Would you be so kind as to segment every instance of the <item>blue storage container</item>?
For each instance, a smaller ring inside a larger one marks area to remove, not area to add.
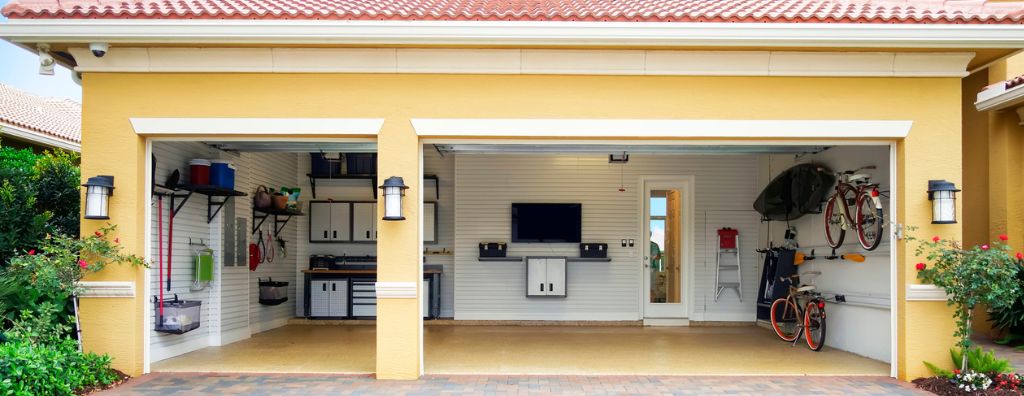
[[[229,189],[234,189],[234,178],[235,170],[228,160],[211,160],[210,179],[210,184]]]

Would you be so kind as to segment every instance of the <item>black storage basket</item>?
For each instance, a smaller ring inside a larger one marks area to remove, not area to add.
[[[479,257],[506,257],[507,251],[507,245],[504,243],[495,243],[479,243]]]
[[[580,243],[580,258],[607,258],[608,244],[604,243]]]
[[[278,305],[288,301],[288,282],[277,282],[269,278],[265,281],[258,278],[259,294],[259,303],[262,305]]]
[[[154,298],[155,331],[173,334],[183,334],[200,327],[201,301],[197,300],[179,300],[176,294],[173,301],[163,301],[163,313],[161,316],[160,307],[160,302]]]

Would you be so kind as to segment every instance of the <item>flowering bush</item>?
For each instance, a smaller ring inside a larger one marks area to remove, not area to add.
[[[959,370],[955,370],[955,376],[950,380],[959,389],[966,392],[974,392],[988,389],[992,385],[993,381],[988,375],[970,370],[966,370],[962,372]]]
[[[1002,390],[1019,391],[1024,381],[1024,375],[1015,373],[1007,374],[1001,374],[996,375],[994,379],[995,389]]]
[[[1001,234],[999,241],[970,248],[962,247],[959,241],[944,239],[938,236],[923,241],[910,235],[907,240],[917,243],[915,254],[925,257],[930,264],[922,263],[916,265],[919,279],[944,289],[949,296],[948,305],[955,307],[954,316],[956,323],[955,336],[959,339],[958,346],[964,351],[969,350],[971,343],[971,313],[977,305],[983,304],[993,309],[998,309],[1010,305],[1022,296],[1022,289],[1016,278],[1021,269],[1020,260],[1012,256],[1009,247],[1005,242],[1010,238]],[[967,354],[964,354],[960,366],[962,370],[967,370]]]

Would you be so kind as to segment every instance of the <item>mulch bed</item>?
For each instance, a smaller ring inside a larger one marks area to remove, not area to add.
[[[105,386],[93,386],[84,388],[77,391],[77,395],[86,395],[97,392],[113,388],[118,386],[128,381],[131,377],[124,373],[116,369],[112,369],[118,377],[119,379],[110,384]]]
[[[971,395],[1000,396],[1021,395],[1022,393],[1018,391],[1006,390],[998,390],[992,389],[970,393],[960,390],[946,378],[938,377],[930,377],[926,378],[919,378],[912,381],[919,389],[943,396],[962,396]]]

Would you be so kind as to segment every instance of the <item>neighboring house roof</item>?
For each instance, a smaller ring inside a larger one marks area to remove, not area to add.
[[[1005,84],[1005,88],[1008,89],[1023,85],[1024,85],[1024,75],[1022,75],[1006,80]]]
[[[43,145],[71,149],[76,151],[80,150],[81,138],[81,105],[73,100],[56,98],[40,97],[4,84],[0,84],[0,135],[13,135],[23,140],[27,140]]]
[[[1019,24],[1024,22],[1024,2],[1006,2],[979,0],[393,0],[389,1],[349,0],[241,0],[229,1],[207,0],[176,1],[82,0],[14,0],[3,8],[3,14],[11,18],[28,19],[151,19],[362,20],[445,21],[566,21],[791,23]]]

